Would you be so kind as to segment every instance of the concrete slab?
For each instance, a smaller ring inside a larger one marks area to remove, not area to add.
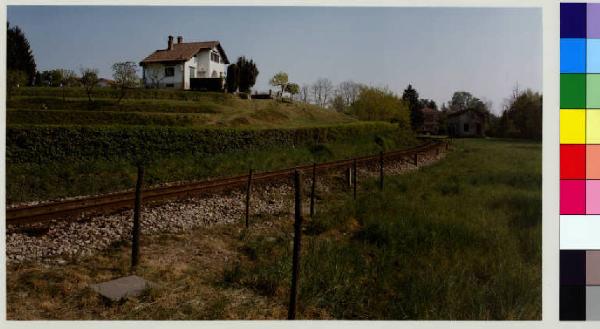
[[[113,301],[118,301],[124,298],[134,296],[132,297],[139,296],[144,290],[153,286],[151,283],[138,276],[133,275],[124,277],[102,283],[92,284],[89,287],[101,295]]]

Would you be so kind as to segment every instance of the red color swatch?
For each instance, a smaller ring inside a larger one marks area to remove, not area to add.
[[[586,179],[586,145],[582,144],[581,145],[577,144],[567,145],[569,144],[562,144],[560,147],[560,179]]]

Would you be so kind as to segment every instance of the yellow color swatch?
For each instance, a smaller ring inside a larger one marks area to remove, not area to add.
[[[587,138],[586,143],[591,144],[600,144],[600,109],[594,109],[590,110],[587,110],[586,125]]]
[[[560,144],[586,144],[586,115],[585,110],[575,109],[560,109]]]

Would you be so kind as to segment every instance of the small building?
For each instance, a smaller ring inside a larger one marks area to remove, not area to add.
[[[423,123],[418,132],[422,134],[431,135],[438,134],[439,130],[439,111],[428,107],[426,107],[420,110],[423,114]]]
[[[484,113],[471,109],[467,109],[449,113],[447,114],[448,135],[455,137],[484,137],[485,121],[486,117]]]
[[[98,80],[97,86],[101,88],[111,87],[114,85],[114,81],[109,79],[101,78]]]
[[[147,88],[171,88],[187,90],[192,89],[204,90],[223,89],[229,60],[219,41],[183,42],[183,37],[178,36],[175,44],[172,36],[168,36],[167,49],[156,50],[140,62],[143,72],[142,81]]]

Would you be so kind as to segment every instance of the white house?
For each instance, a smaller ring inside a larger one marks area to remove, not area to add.
[[[226,75],[226,69],[229,62],[227,57],[219,41],[190,42],[184,43],[181,36],[177,36],[177,43],[173,43],[173,36],[169,36],[166,49],[157,50],[140,62],[143,72],[143,80],[146,87],[173,88],[188,90],[194,85],[193,79],[197,82],[209,78],[219,78],[222,84]]]

